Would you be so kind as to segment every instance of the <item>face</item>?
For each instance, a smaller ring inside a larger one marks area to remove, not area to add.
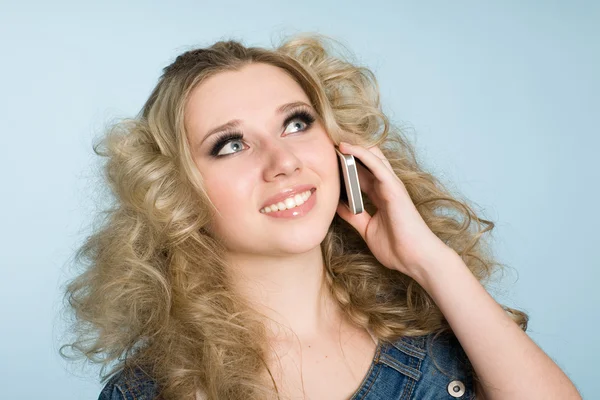
[[[335,214],[340,192],[337,161],[334,145],[322,125],[306,94],[296,81],[281,68],[261,63],[252,63],[237,71],[221,72],[208,78],[193,90],[185,109],[186,132],[195,164],[203,178],[206,191],[218,212],[210,228],[212,233],[223,240],[230,252],[279,256],[309,252],[320,245]]]

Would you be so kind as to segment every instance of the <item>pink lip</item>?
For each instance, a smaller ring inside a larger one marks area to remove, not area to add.
[[[283,201],[288,198],[312,189],[313,189],[315,185],[306,184],[302,185],[298,185],[290,188],[285,189],[279,193],[267,199],[260,209],[264,208],[271,205],[276,204],[281,201]]]

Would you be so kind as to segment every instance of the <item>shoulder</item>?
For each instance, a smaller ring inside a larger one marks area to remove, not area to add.
[[[100,394],[98,400],[153,400],[158,399],[158,388],[154,380],[149,376],[140,368],[122,370],[109,379]]]

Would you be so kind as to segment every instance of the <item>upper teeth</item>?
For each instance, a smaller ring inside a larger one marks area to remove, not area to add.
[[[259,211],[262,213],[267,213],[271,212],[280,211],[293,208],[302,205],[311,196],[312,192],[310,189],[306,191],[295,195],[277,203],[263,208]]]

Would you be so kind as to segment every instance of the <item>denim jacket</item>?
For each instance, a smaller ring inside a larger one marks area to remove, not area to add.
[[[453,400],[457,399],[468,400],[475,399],[473,383],[469,361],[458,341],[453,335],[441,335],[433,341],[433,335],[415,337],[404,337],[392,342],[379,342],[369,370],[350,400]],[[100,394],[99,400],[157,400],[158,387],[148,376],[137,370],[126,374],[122,372],[110,379]]]

